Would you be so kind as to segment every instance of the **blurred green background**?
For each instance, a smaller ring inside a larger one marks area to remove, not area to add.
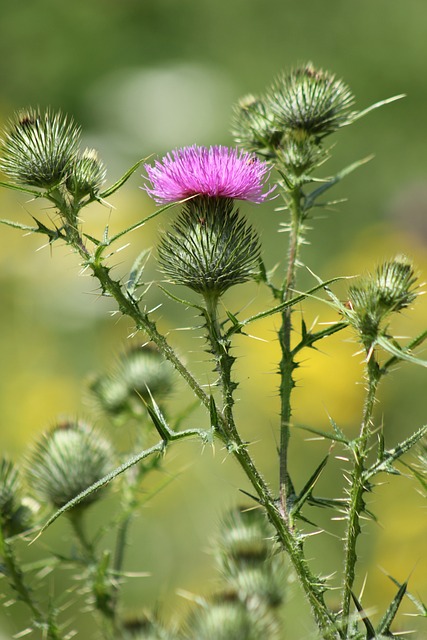
[[[408,97],[372,114],[334,137],[333,155],[322,176],[374,152],[375,158],[334,189],[333,199],[349,198],[316,220],[302,259],[322,278],[360,273],[397,252],[412,256],[424,281],[427,271],[426,87],[427,37],[427,9],[424,0],[361,0],[357,2],[306,0],[218,0],[214,2],[187,0],[75,0],[69,3],[50,0],[0,1],[0,121],[6,122],[15,109],[31,105],[52,106],[71,114],[83,127],[85,144],[96,147],[107,166],[110,184],[139,158],[162,153],[181,144],[232,144],[229,129],[232,105],[242,94],[261,92],[280,71],[308,60],[341,76],[355,92],[357,108],[402,92]],[[91,417],[84,388],[89,374],[112,365],[132,329],[128,321],[111,317],[112,306],[98,298],[95,283],[79,271],[78,260],[63,247],[43,248],[40,239],[5,227],[0,232],[0,358],[1,449],[19,460],[38,433],[64,415]],[[221,450],[200,452],[199,443],[176,445],[166,457],[164,477],[154,478],[147,494],[170,476],[175,478],[143,510],[133,529],[127,569],[152,572],[149,578],[133,580],[126,589],[124,603],[131,613],[157,603],[166,620],[187,606],[176,590],[207,594],[214,586],[213,560],[207,552],[221,513],[242,498],[237,489],[247,487],[240,473]],[[371,545],[362,544],[360,584],[367,573],[366,600],[383,608],[395,589],[379,567],[403,582],[412,571],[410,590],[427,600],[426,520],[424,503],[410,479],[387,479],[370,500],[381,525],[367,524]],[[304,361],[295,398],[294,422],[325,428],[330,414],[347,433],[357,433],[363,399],[362,366],[348,335],[338,335]],[[254,441],[253,453],[269,482],[276,486],[277,398],[277,320],[252,326],[254,335],[265,342],[237,339],[238,368],[240,375],[238,414],[246,437]],[[384,384],[379,416],[385,418],[387,444],[391,446],[426,421],[426,372],[404,365]],[[205,384],[213,380],[212,368],[200,365],[205,358],[202,341],[174,328],[198,324],[193,314],[166,301],[153,287],[149,294],[149,306],[164,303],[158,314],[159,325]],[[113,232],[149,214],[154,206],[139,188],[143,184],[138,172],[112,200],[113,209],[94,207],[84,211],[87,232],[99,234],[108,222]],[[284,258],[286,237],[276,233],[281,216],[270,205],[243,207],[262,235],[269,268]],[[329,534],[309,544],[316,569],[328,572],[340,568],[340,526],[322,517]],[[302,484],[327,450],[325,443],[304,443],[305,436],[297,431],[291,456],[296,479]],[[129,237],[130,246],[113,259],[117,274],[126,273],[140,248],[156,245],[158,219]],[[30,223],[30,214],[50,215],[42,206],[3,189],[0,193],[1,217]],[[297,590],[289,594],[286,629],[288,638],[308,638],[313,631]],[[245,304],[249,314],[270,303],[265,293],[248,284],[227,299],[233,313]],[[396,329],[401,335],[414,335],[426,327],[426,304],[421,298]],[[306,322],[336,320],[329,308],[312,302],[305,307]],[[1,611],[0,627],[6,639],[23,627],[11,611]],[[69,539],[67,524],[57,523],[42,543],[58,547]],[[329,496],[337,483],[339,470],[328,472],[321,489]],[[178,381],[175,399],[182,405],[191,401]],[[82,638],[92,627],[83,627],[77,610],[73,614]],[[108,515],[96,506],[95,521]],[[299,286],[313,282],[304,273]],[[49,589],[62,589],[61,578]],[[418,625],[411,619],[401,625]],[[151,277],[156,277],[153,259]]]

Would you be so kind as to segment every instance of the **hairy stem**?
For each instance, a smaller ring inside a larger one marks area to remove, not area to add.
[[[229,340],[225,338],[218,321],[217,312],[217,299],[205,298],[206,308],[207,331],[211,349],[216,361],[216,368],[219,374],[223,401],[223,413],[225,425],[225,433],[221,434],[227,448],[233,455],[241,467],[256,493],[260,504],[265,508],[267,515],[277,534],[278,539],[288,554],[294,569],[311,607],[315,619],[325,639],[331,640],[337,637],[333,618],[324,602],[323,593],[323,586],[320,580],[312,574],[305,559],[302,539],[298,535],[289,525],[282,515],[266,483],[259,472],[247,449],[247,443],[243,442],[234,421],[233,408],[233,393],[236,387],[231,377],[232,367],[235,360],[229,353],[231,345]]]
[[[100,614],[103,625],[106,640],[115,640],[120,634],[120,626],[117,619],[116,612],[113,606],[113,588],[112,583],[108,575],[108,568],[104,563],[104,558],[98,558],[93,545],[87,538],[83,524],[83,514],[79,508],[69,512],[69,519],[76,537],[80,545],[83,555],[83,562],[87,565],[89,572],[89,581],[94,600],[96,611]]]
[[[375,358],[375,354],[371,352],[367,365],[367,391],[361,427],[354,453],[355,459],[352,473],[347,520],[347,529],[345,537],[345,558],[342,603],[342,609],[343,629],[347,632],[351,603],[352,599],[351,595],[355,577],[355,571],[357,560],[357,552],[356,547],[358,538],[361,532],[360,518],[364,508],[364,501],[363,496],[366,490],[364,475],[372,430],[372,418],[376,395],[381,375],[381,370]]]
[[[33,596],[32,591],[25,583],[24,577],[14,553],[12,545],[3,535],[2,527],[0,525],[0,556],[4,565],[3,570],[5,574],[20,600],[25,603],[30,610],[35,624],[38,628],[43,630],[44,636],[47,640],[61,640],[63,637],[55,621],[53,614],[45,614]]]
[[[282,323],[278,334],[281,351],[281,359],[279,367],[280,375],[280,398],[281,402],[280,419],[280,452],[279,481],[281,506],[284,517],[287,517],[288,500],[294,493],[293,487],[288,468],[288,455],[290,435],[291,403],[291,395],[294,387],[293,372],[296,365],[291,349],[292,317],[292,307],[287,307],[282,313]],[[295,281],[299,246],[301,241],[302,221],[301,201],[302,193],[300,187],[295,187],[291,193],[290,208],[291,217],[290,226],[290,236],[288,252],[288,265],[285,279],[280,292],[280,302],[287,302],[291,297]]]

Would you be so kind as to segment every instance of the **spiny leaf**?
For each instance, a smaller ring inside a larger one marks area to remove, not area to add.
[[[375,630],[367,615],[365,613],[363,607],[353,592],[351,592],[351,596],[365,626],[366,630],[366,636],[367,640],[375,639],[376,635]]]
[[[419,611],[421,617],[427,618],[427,605],[426,605],[422,602],[416,598],[410,593],[406,592],[407,597],[410,599]],[[389,574],[386,574],[391,581],[399,588],[403,585],[400,583],[394,578]]]
[[[302,425],[294,425],[295,428],[301,429],[317,435],[335,442],[341,442],[349,446],[351,445],[351,441],[350,441],[344,436],[340,436],[339,434],[335,434],[310,427]]]
[[[126,287],[128,294],[132,295],[138,287],[142,285],[141,278],[150,253],[150,249],[144,249],[139,255],[134,262],[130,271],[129,278]]]
[[[427,425],[425,425],[394,448],[389,450],[384,450],[381,458],[368,469],[366,471],[364,475],[367,480],[376,474],[382,472],[386,472],[396,474],[400,473],[393,467],[393,463],[414,446],[427,432]]]
[[[377,634],[388,634],[390,631],[390,627],[397,613],[403,598],[406,592],[407,586],[407,580],[399,588],[395,596],[389,606],[386,612],[380,622],[377,628]]]
[[[325,467],[329,457],[328,453],[323,459],[312,474],[297,497],[293,505],[291,510],[292,514],[298,514],[304,504],[308,499],[324,468]]]
[[[212,428],[216,431],[218,430],[219,422],[218,418],[218,414],[215,401],[213,396],[211,395],[210,394],[209,402],[210,420]]]

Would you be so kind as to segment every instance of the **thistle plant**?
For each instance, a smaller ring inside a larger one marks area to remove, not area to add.
[[[171,151],[163,158],[144,165],[144,191],[159,205],[150,215],[111,237],[107,226],[101,239],[87,233],[80,212],[91,202],[103,206],[144,161],[139,161],[111,186],[104,189],[105,169],[95,150],[80,151],[80,129],[61,114],[31,110],[17,114],[1,137],[0,166],[8,180],[1,185],[48,201],[57,211],[60,224],[35,219],[35,227],[4,219],[1,223],[69,245],[79,257],[84,270],[93,276],[102,295],[113,299],[119,312],[134,324],[133,336],[140,336],[143,346],[133,345],[111,372],[98,374],[88,383],[99,414],[116,425],[127,423],[135,428],[134,449],[117,454],[101,433],[79,421],[60,422],[37,443],[26,464],[28,493],[55,510],[27,521],[20,509],[14,467],[4,461],[0,476],[1,550],[9,583],[28,606],[33,623],[48,638],[66,638],[58,607],[38,601],[15,552],[16,540],[30,526],[38,527],[36,539],[61,516],[66,515],[79,549],[62,561],[83,567],[89,606],[100,621],[101,638],[179,638],[228,640],[284,637],[282,609],[290,581],[296,580],[309,606],[320,639],[335,640],[394,637],[401,603],[407,594],[407,580],[392,576],[397,592],[378,622],[370,613],[377,603],[362,603],[358,555],[363,519],[376,519],[365,502],[383,474],[411,473],[425,489],[425,426],[414,427],[411,435],[391,448],[386,425],[378,424],[374,410],[380,383],[400,361],[427,367],[414,351],[427,339],[427,331],[405,343],[393,333],[393,317],[414,304],[420,291],[414,268],[408,258],[399,255],[377,266],[376,271],[350,283],[344,301],[334,290],[339,277],[324,281],[316,276],[312,288],[299,293],[298,280],[314,208],[331,204],[323,199],[333,186],[367,161],[359,160],[330,177],[318,175],[331,152],[327,137],[401,95],[355,111],[355,98],[346,83],[308,63],[278,77],[262,96],[246,96],[235,106],[232,128],[237,148],[189,146]],[[201,446],[218,444],[235,460],[249,486],[247,507],[232,510],[219,527],[217,558],[223,584],[213,596],[202,595],[186,621],[163,623],[154,612],[144,612],[130,620],[120,599],[127,534],[140,505],[139,490],[147,475],[168,462],[165,454],[174,441],[197,438]],[[295,373],[307,352],[328,337],[348,329],[361,348],[366,393],[357,436],[352,438],[333,421],[325,430],[299,426],[331,443],[331,451],[308,472],[304,482],[296,481],[290,451]],[[281,353],[277,363],[280,410],[278,425],[277,483],[270,487],[254,458],[244,427],[236,417],[235,404],[239,397],[239,380],[235,368],[234,336],[246,337],[249,325],[268,317],[279,318],[278,341]],[[150,298],[153,283],[146,282],[147,247],[143,247],[125,279],[113,279],[111,259],[118,240],[170,210],[156,250],[159,278],[157,285],[167,297],[203,319],[194,329],[204,334],[204,347],[217,377],[206,388],[157,326]],[[344,522],[341,566],[330,566],[326,576],[315,571],[304,544],[311,535],[325,533],[307,512],[307,507],[327,509],[331,516]],[[259,234],[236,204],[243,200],[259,207],[271,199],[283,217],[279,229],[288,233],[281,270],[268,265]],[[85,512],[110,497],[104,490],[110,483],[118,488],[121,508],[111,521],[117,537],[114,551],[100,549],[101,531],[88,537]],[[180,415],[170,409],[173,368],[205,411],[205,421],[199,428],[185,427],[191,408]],[[249,317],[234,305],[229,289],[253,280],[268,291],[272,303]],[[346,463],[336,495],[319,496],[317,485],[326,468],[334,465],[332,446],[343,452],[338,458]],[[323,328],[308,328],[304,318],[304,300],[318,296],[331,312],[331,322]],[[427,606],[408,592],[418,614],[425,617]],[[294,310],[303,307],[301,324],[296,328]],[[118,455],[125,455],[121,464],[112,464]],[[330,597],[339,592],[340,605]]]

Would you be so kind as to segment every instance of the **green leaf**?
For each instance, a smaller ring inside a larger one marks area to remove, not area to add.
[[[317,198],[354,171],[355,170],[372,160],[374,156],[370,155],[362,159],[351,164],[343,169],[319,187],[306,196],[304,203],[304,210],[307,211],[313,207]]]
[[[334,442],[341,442],[351,447],[351,442],[345,436],[341,436],[337,433],[332,433],[320,430],[310,427],[302,425],[294,425],[294,427],[317,435],[323,438],[328,439]]]
[[[386,612],[380,622],[377,628],[377,634],[389,634],[391,625],[398,611],[399,607],[406,592],[407,586],[407,580],[399,588],[395,596],[389,606]]]
[[[383,106],[392,103],[407,96],[404,94],[400,94],[390,98],[380,101],[371,105],[365,109],[355,113],[351,115],[351,123],[363,117],[372,111],[377,109]]]
[[[235,333],[239,331],[244,327],[254,321],[268,317],[282,311],[288,307],[292,307],[322,288],[326,288],[330,284],[343,279],[347,277],[337,277],[320,283],[311,289],[304,293],[302,293],[295,297],[263,312],[254,315],[242,321],[239,321],[237,325],[235,325],[229,329],[225,337],[228,338]]]
[[[36,191],[32,189],[26,188],[16,184],[0,181],[0,187],[4,187],[13,190],[18,191],[24,193],[28,195],[31,195],[36,198],[44,197],[48,197],[47,196],[44,192]]]
[[[128,294],[132,295],[138,287],[142,285],[141,278],[148,259],[150,254],[150,249],[144,249],[139,255],[134,262],[131,269],[126,287]]]
[[[411,355],[410,353],[396,344],[396,343],[385,336],[379,336],[375,342],[394,357],[394,358],[407,361],[413,364],[416,364],[427,368],[427,361],[423,360]]]
[[[184,299],[182,299],[176,296],[169,291],[164,287],[161,285],[157,285],[165,294],[167,296],[171,299],[190,308],[194,308],[203,313],[205,312],[205,309],[201,306]]]
[[[376,635],[375,630],[367,615],[365,613],[363,607],[353,592],[351,592],[351,595],[356,607],[365,626],[366,630],[366,636],[367,640],[375,639]]]
[[[422,344],[427,338],[427,330],[426,330],[412,340],[409,344],[402,348],[403,352],[408,352],[414,348]],[[390,367],[396,363],[401,359],[399,351],[399,356],[394,356],[382,365],[382,370],[386,371]]]
[[[105,240],[105,245],[107,246],[111,244],[126,234],[142,227],[150,220],[156,217],[165,211],[185,201],[184,199],[183,201],[170,203],[164,206],[157,209],[151,214],[140,221],[116,234],[110,238]]]
[[[422,602],[413,596],[410,592],[406,592],[406,596],[410,599],[419,611],[421,617],[427,618],[427,605],[426,605]],[[396,586],[401,587],[402,585],[394,578],[390,575],[386,574],[388,577]]]
[[[212,429],[215,431],[218,431],[219,423],[217,410],[214,398],[212,395],[210,395],[209,402],[210,420]]]
[[[313,348],[314,343],[322,339],[332,335],[348,327],[348,322],[337,322],[332,325],[324,329],[314,333],[307,332],[305,322],[302,327],[302,339],[295,347],[292,351],[293,355],[295,355],[302,349],[306,347]]]
[[[381,458],[368,469],[365,472],[365,478],[368,479],[377,473],[384,472],[394,474],[399,474],[399,471],[393,467],[393,463],[412,448],[415,444],[427,434],[427,425],[425,425],[406,439],[400,443],[395,448],[388,450],[383,450]]]
[[[136,170],[146,159],[141,159],[136,163],[117,181],[111,186],[97,196],[101,199],[105,199],[110,196],[114,193],[125,184],[125,183],[132,175]]]
[[[298,515],[301,509],[304,504],[309,498],[314,487],[327,463],[329,457],[328,453],[323,459],[315,470],[310,477],[297,497],[291,509],[291,515]]]

